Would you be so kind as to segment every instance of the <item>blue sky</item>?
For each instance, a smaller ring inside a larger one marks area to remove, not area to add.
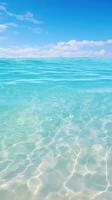
[[[88,0],[27,0],[6,0],[4,1],[0,1],[0,56],[8,55],[8,51],[10,50],[12,56],[19,56],[25,55],[32,56],[74,56],[100,56],[111,55],[112,45],[112,0],[96,0],[92,1]],[[19,52],[15,55],[15,50]]]

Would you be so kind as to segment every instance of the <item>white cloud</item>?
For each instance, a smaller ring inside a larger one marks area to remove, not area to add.
[[[86,57],[103,56],[108,56],[112,53],[108,51],[107,50],[109,45],[111,45],[112,47],[112,40],[101,41],[87,40],[83,40],[79,41],[75,40],[71,40],[67,42],[59,42],[48,49],[47,54],[51,56],[55,56],[70,57],[78,57],[82,56]]]
[[[62,49],[65,50],[69,50],[67,49],[72,50],[77,50],[81,48],[85,48],[88,47],[86,48],[91,47],[89,48],[96,47],[102,47],[109,44],[112,44],[112,40],[101,41],[87,40],[83,40],[79,41],[75,40],[71,40],[67,42],[58,42],[53,48],[56,50]]]
[[[6,4],[4,3],[0,3],[0,10],[2,11],[6,11]]]
[[[40,20],[36,19],[33,13],[28,11],[26,13],[22,14],[18,14],[11,12],[7,9],[6,4],[0,3],[0,11],[3,12],[8,16],[16,18],[18,20],[22,21],[26,21],[30,22],[34,24],[39,24],[42,22]]]
[[[9,28],[14,27],[15,28],[19,26],[15,23],[6,23],[4,24],[0,24],[0,33],[5,31]]]
[[[112,39],[108,40],[107,39],[107,44],[112,44]]]
[[[5,24],[9,27],[14,27],[14,28],[18,27],[18,24],[11,22]]]
[[[0,24],[0,32],[2,32],[6,30],[7,30],[8,26],[5,24]]]
[[[14,17],[18,20],[22,21],[26,21],[30,22],[34,24],[40,24],[41,23],[40,20],[38,20],[35,18],[33,13],[28,11],[26,13],[22,14],[16,14],[11,12],[7,12],[7,15],[13,17]]]
[[[0,57],[101,57],[112,56],[112,40],[100,41],[93,41],[85,40],[79,41],[75,40],[71,40],[67,42],[58,42],[58,43],[53,45],[43,46],[39,48],[35,47],[36,48],[27,46],[18,47],[0,48]]]
[[[39,28],[35,27],[37,28],[27,27],[29,26],[25,27],[33,33],[38,34],[40,34],[42,32],[42,28],[38,27]]]
[[[25,47],[11,47],[7,48],[0,48],[0,57],[35,57],[39,56],[39,52],[40,53],[38,49],[39,48]]]
[[[57,42],[59,43],[52,45],[49,49],[48,48],[46,53],[48,57],[49,56],[54,56],[71,57],[78,57],[83,56],[81,57],[90,56],[106,56],[107,54],[109,55],[110,53],[106,50],[108,45],[111,45],[112,43],[108,41],[111,41],[112,40],[102,41],[86,40],[76,41],[78,40],[71,40],[67,42]]]

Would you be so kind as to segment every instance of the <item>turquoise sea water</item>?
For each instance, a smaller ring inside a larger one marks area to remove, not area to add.
[[[1,59],[0,62],[0,200],[94,200],[112,200],[112,59],[75,59],[65,58],[52,59],[47,59]]]

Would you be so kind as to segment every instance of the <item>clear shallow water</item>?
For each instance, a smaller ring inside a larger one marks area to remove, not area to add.
[[[39,59],[41,60],[3,59],[0,60],[0,200],[89,200],[95,199],[98,200],[112,200],[112,59],[81,59]]]

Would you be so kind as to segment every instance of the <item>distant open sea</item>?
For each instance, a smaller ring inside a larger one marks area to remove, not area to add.
[[[46,59],[0,59],[0,200],[112,200],[112,59],[72,58],[50,58]]]

